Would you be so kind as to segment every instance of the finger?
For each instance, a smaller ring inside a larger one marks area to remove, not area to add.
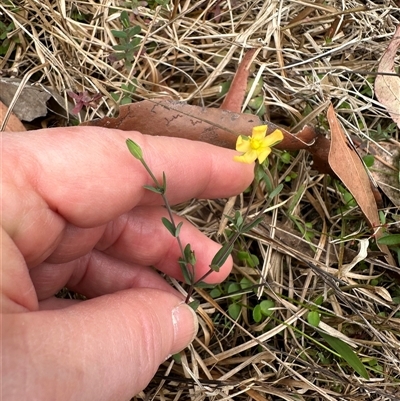
[[[162,222],[163,217],[168,218],[167,210],[160,207],[138,207],[126,216],[127,218],[119,228],[117,224],[109,225],[102,238],[96,246],[96,249],[102,250],[115,257],[134,263],[155,267],[168,275],[183,281],[182,272],[178,262],[182,257],[182,252],[178,242],[165,227]],[[194,268],[194,277],[196,281],[209,271],[211,262],[221,246],[207,237],[188,222],[179,216],[174,216],[175,225],[182,223],[179,236],[183,250],[189,243],[195,254],[196,262]],[[223,281],[231,271],[232,265],[232,260],[230,256],[217,272],[211,273],[205,281],[209,283],[215,283]]]
[[[38,306],[38,301],[31,281],[28,272],[24,259],[13,241],[3,228],[0,229],[0,247],[1,251],[0,260],[0,277],[1,313],[11,313],[24,312],[28,310],[37,310]]]
[[[42,197],[50,208],[71,223],[81,227],[91,227],[103,224],[138,204],[161,203],[161,197],[144,189],[143,185],[154,185],[148,174],[140,163],[129,152],[124,142],[130,136],[142,147],[145,159],[157,178],[162,182],[162,173],[165,172],[167,179],[167,195],[172,204],[192,198],[211,198],[231,196],[245,189],[252,179],[252,167],[232,161],[233,151],[204,143],[175,138],[161,137],[148,137],[135,132],[126,132],[96,128],[74,127],[61,130],[45,130],[29,135],[29,141],[26,133],[22,134],[5,135],[4,145],[3,165],[13,170],[11,176],[23,181],[25,191],[31,187]]]
[[[44,300],[39,302],[39,309],[40,311],[49,310],[55,310],[67,308],[73,305],[83,302],[83,300],[81,299],[69,299],[61,298],[54,296],[47,298]]]
[[[168,356],[181,350],[191,342],[197,330],[197,322],[194,312],[178,298],[170,293],[152,289],[139,289],[126,291],[81,302],[65,309],[6,315],[4,319],[2,367],[3,371],[2,393],[5,399],[25,399],[28,393],[31,399],[53,400],[56,393],[58,400],[119,400],[128,399],[143,389],[151,379],[159,366]]]
[[[178,261],[182,256],[180,247],[176,238],[171,235],[162,222],[162,218],[169,218],[167,211],[161,207],[137,207],[131,211],[121,216],[102,228],[103,233],[97,242],[100,232],[96,229],[87,229],[83,230],[77,229],[68,230],[59,246],[46,261],[53,263],[62,263],[76,259],[90,251],[94,248],[114,257],[135,265],[148,266],[154,266],[159,270],[179,280],[183,279],[181,270]],[[176,225],[183,223],[180,232],[180,238],[183,248],[189,243],[196,256],[195,278],[199,279],[209,270],[210,262],[222,246],[208,238],[184,219],[175,215],[174,220]],[[218,272],[214,272],[207,277],[206,282],[211,283],[221,282],[226,278],[232,268],[232,261],[229,257]],[[90,260],[90,264],[94,270],[98,270],[98,256]],[[79,269],[83,268],[81,260],[75,262]],[[96,230],[90,240],[88,239],[90,230]],[[89,263],[85,258],[85,265]]]
[[[50,298],[64,287],[83,295],[88,298],[92,298],[103,295],[110,294],[123,290],[137,288],[151,288],[173,293],[178,296],[178,294],[153,268],[136,265],[131,263],[127,263],[98,251],[94,250],[93,252],[71,262],[60,264],[43,263],[36,267],[30,270],[30,276],[36,292],[39,301],[43,301]],[[62,302],[53,299],[53,304],[57,303],[54,308],[62,306]]]
[[[175,203],[192,197],[211,198],[229,196],[243,190],[249,183],[252,177],[252,167],[231,161],[235,152],[207,144],[174,138],[143,136],[139,133],[84,127],[44,130],[30,134],[3,135],[3,189],[7,196],[3,201],[3,225],[25,257],[29,266],[37,265],[57,247],[67,222],[82,228],[100,226],[133,208],[136,204],[160,203],[162,199],[158,195],[144,189],[143,185],[151,184],[150,177],[143,167],[128,151],[125,144],[126,137],[131,136],[142,146],[145,158],[156,176],[160,179],[164,170],[167,177],[167,194],[171,202]]]

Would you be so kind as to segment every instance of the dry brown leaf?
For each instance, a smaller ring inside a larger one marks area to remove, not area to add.
[[[247,82],[250,70],[254,55],[257,49],[254,48],[247,51],[241,62],[237,71],[236,72],[228,93],[227,94],[220,108],[226,110],[239,113],[243,104],[247,86]]]
[[[378,238],[382,235],[382,230],[379,228],[380,224],[377,205],[372,191],[370,187],[370,180],[363,164],[357,153],[349,145],[349,143],[337,118],[332,104],[328,107],[327,117],[331,132],[331,145],[328,158],[330,166],[352,195],[356,201],[368,222],[375,231],[375,237]],[[379,245],[380,250],[386,254],[386,258],[389,263],[394,265],[394,261],[387,247]]]
[[[400,77],[393,75],[378,75],[375,81],[375,90],[378,100],[385,106],[394,122],[400,127]],[[378,72],[395,74],[394,65],[394,61],[398,50],[400,46],[400,24],[397,28],[393,37],[379,64]]]
[[[339,122],[338,121],[333,106],[330,105],[327,113],[327,117],[331,131],[331,144],[328,161],[330,165],[338,177],[342,181],[353,196],[370,224],[373,228],[379,226],[379,218],[376,203],[370,188],[370,182],[364,166],[356,152],[351,148]]]
[[[159,99],[146,100],[132,104],[121,106],[119,110],[119,116],[114,118],[106,117],[98,120],[88,121],[81,124],[87,126],[98,126],[108,128],[114,128],[127,131],[136,130],[148,135],[176,137],[206,142],[219,146],[234,149],[238,135],[251,135],[253,126],[268,124],[268,134],[276,129],[280,129],[284,136],[283,141],[276,145],[276,149],[291,150],[307,149],[313,156],[314,166],[319,172],[334,175],[328,163],[328,155],[330,142],[323,135],[319,135],[313,127],[306,125],[297,134],[292,134],[270,122],[262,122],[259,117],[251,114],[235,113],[215,108],[204,108],[165,98]]]
[[[137,130],[147,135],[176,137],[206,142],[219,146],[235,149],[236,140],[239,133],[245,135],[251,135],[253,126],[261,125],[260,119],[256,116],[248,114],[241,114],[215,108],[205,108],[198,106],[194,106],[181,102],[168,99],[159,99],[155,100],[147,100],[127,105],[121,106],[119,110],[119,116],[115,118],[106,118],[86,122],[81,125],[99,126],[109,128],[116,128],[122,130]],[[270,131],[274,130],[276,126],[271,125]]]

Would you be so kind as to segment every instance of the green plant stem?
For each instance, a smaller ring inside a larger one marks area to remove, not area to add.
[[[165,182],[161,185],[143,158],[141,158],[141,162],[156,186],[156,188],[162,198],[168,213],[171,223],[175,229],[177,228],[169,202],[165,194],[166,190],[166,186]],[[254,201],[259,182],[257,178],[256,171],[260,165],[256,161],[254,172],[255,179],[250,198],[247,208],[243,216],[243,221],[242,228],[250,212],[250,208]],[[191,282],[188,291],[185,301],[188,304],[193,293],[195,286],[209,276],[214,271],[211,267],[204,275],[197,280]],[[184,250],[179,234],[176,238],[182,258],[186,263],[186,268],[190,269],[192,280],[194,280],[194,266],[186,262]],[[242,233],[241,227],[237,227],[237,231],[229,241],[229,245],[233,245]],[[226,253],[221,255],[219,260],[217,260],[215,264],[219,266],[221,262],[227,257]]]
[[[171,222],[175,230],[177,228],[171,208],[168,200],[165,194],[166,190],[166,188],[162,185],[161,185],[147,164],[144,160],[145,159],[141,159],[141,161],[146,170],[149,174],[156,186],[159,191],[164,203],[168,213]],[[176,238],[183,260],[185,260],[184,251],[184,250],[179,234]],[[192,277],[194,277],[194,266],[193,266],[188,263],[187,262],[187,267],[191,269]]]
[[[248,205],[246,210],[243,216],[243,223],[246,220],[250,212],[251,205],[252,205],[255,197],[259,182],[257,178],[256,171],[259,165],[258,161],[256,161],[254,172],[255,181],[253,186],[252,191]],[[196,281],[190,285],[186,299],[184,303],[189,303],[190,298],[196,285],[201,282],[211,274],[214,270],[210,268],[205,274]],[[232,237],[229,242],[231,245],[234,244],[241,234],[240,228]],[[224,255],[222,255],[221,260],[223,259]]]

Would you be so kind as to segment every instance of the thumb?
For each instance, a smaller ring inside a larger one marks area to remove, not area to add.
[[[172,354],[179,352],[192,341],[197,331],[197,319],[193,310],[174,294],[156,289],[141,288],[127,290],[81,302],[63,309],[5,315],[3,337],[3,365],[3,395],[9,395],[4,398],[11,400],[23,399],[28,393],[33,399],[48,400],[127,400],[146,387],[163,361]]]

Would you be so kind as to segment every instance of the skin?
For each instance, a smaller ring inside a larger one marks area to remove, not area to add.
[[[164,137],[149,137],[133,132],[84,127],[42,130],[26,133],[2,133],[2,212],[1,257],[2,365],[2,400],[127,400],[147,385],[162,362],[172,354],[184,349],[193,339],[197,331],[197,320],[190,308],[182,302],[182,298],[151,266],[177,279],[182,279],[177,262],[179,251],[176,241],[161,223],[161,216],[167,217],[160,196],[144,189],[142,185],[152,185],[150,178],[140,163],[131,156],[124,142],[129,136],[142,147],[145,160],[159,179],[166,173],[168,199],[174,204],[193,198],[212,198],[227,197],[241,192],[251,183],[254,166],[233,162],[235,152],[203,143]],[[196,253],[198,278],[205,273],[213,256],[220,247],[185,221],[181,231],[183,245],[190,243]],[[65,286],[88,297],[86,301],[59,299],[53,295]],[[233,260],[229,258],[219,272],[209,276],[207,282],[214,283],[224,280],[231,270]]]

